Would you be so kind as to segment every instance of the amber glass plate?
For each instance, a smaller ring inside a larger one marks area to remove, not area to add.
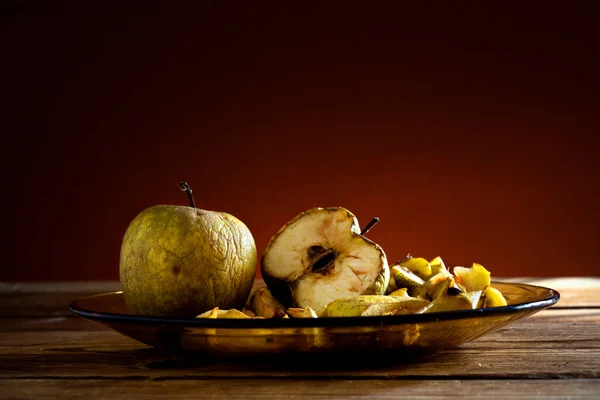
[[[493,286],[501,291],[507,299],[508,305],[503,307],[424,314],[389,316],[324,318],[312,319],[206,319],[170,318],[133,315],[128,309],[121,292],[107,293],[79,299],[70,304],[71,311],[79,316],[103,325],[143,343],[174,354],[225,356],[244,356],[288,354],[329,354],[337,352],[366,352],[371,354],[382,351],[387,352],[436,351],[444,348],[457,346],[499,329],[507,324],[535,313],[556,303],[559,299],[559,293],[552,289],[524,284],[494,282]]]

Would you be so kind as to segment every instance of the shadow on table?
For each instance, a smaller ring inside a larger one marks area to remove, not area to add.
[[[213,365],[226,365],[247,368],[304,371],[302,372],[328,370],[334,370],[387,369],[391,367],[399,368],[434,363],[441,361],[446,364],[458,361],[462,357],[455,352],[440,351],[435,353],[414,352],[408,353],[397,353],[392,356],[383,352],[372,354],[356,352],[352,353],[319,355],[307,354],[285,354],[265,356],[245,357],[217,357],[210,355],[194,355],[175,357],[146,363],[145,368],[154,369],[183,370],[187,369],[202,368]]]
[[[434,367],[444,370],[449,366],[464,363],[465,353],[454,348],[432,352],[400,351],[390,352],[386,351],[368,352],[359,349],[321,354],[306,354],[302,353],[244,356],[216,356],[211,353],[191,353],[175,354],[149,347],[141,348],[134,344],[121,347],[108,346],[103,344],[78,346],[68,345],[57,345],[43,349],[45,354],[30,354],[31,369],[43,366],[50,369],[68,366],[74,370],[83,369],[90,365],[100,366],[104,369],[118,371],[151,370],[158,372],[178,371],[182,373],[192,373],[205,371],[228,371],[239,370],[258,375],[265,374],[269,371],[277,371],[283,374],[306,373],[325,371],[357,371],[366,370],[375,371],[393,368],[395,370],[409,368],[419,370],[425,367]],[[27,355],[19,355],[21,363]]]

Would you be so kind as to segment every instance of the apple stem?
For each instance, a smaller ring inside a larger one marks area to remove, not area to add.
[[[181,181],[178,186],[181,191],[185,191],[188,197],[190,204],[192,208],[195,208],[195,202],[193,197],[192,190],[188,183],[184,181]]]
[[[378,217],[374,217],[363,229],[361,232],[361,235],[364,235],[379,222],[379,218]]]

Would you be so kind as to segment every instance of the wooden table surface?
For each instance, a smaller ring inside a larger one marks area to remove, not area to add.
[[[558,278],[548,279],[521,278],[506,280],[532,283],[557,289],[561,294],[561,301],[555,306],[467,344],[418,359],[386,361],[385,365],[343,366],[334,367],[281,365],[217,363],[204,363],[177,359],[91,322],[73,316],[67,308],[68,303],[77,297],[120,289],[117,282],[0,284],[0,398],[108,398],[113,399],[152,398],[162,395],[169,398],[226,398],[231,400],[250,398],[284,399],[309,398],[351,398],[378,399],[403,397],[432,398],[455,397],[480,398],[600,398],[600,278]]]

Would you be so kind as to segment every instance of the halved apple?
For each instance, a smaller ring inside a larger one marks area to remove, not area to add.
[[[310,307],[317,312],[336,299],[361,295],[383,295],[390,279],[390,273],[386,255],[381,247],[362,235],[357,218],[348,210],[342,207],[322,208],[318,207],[301,213],[281,228],[271,239],[262,257],[261,268],[263,277],[272,294],[286,307]]]

